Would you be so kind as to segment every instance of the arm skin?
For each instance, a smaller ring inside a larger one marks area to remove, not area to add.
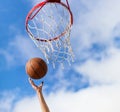
[[[38,86],[34,84],[33,80],[31,79],[29,79],[29,81],[31,85],[36,92],[37,93],[40,104],[42,112],[50,112],[50,111],[47,105],[43,96],[42,91],[43,82]]]

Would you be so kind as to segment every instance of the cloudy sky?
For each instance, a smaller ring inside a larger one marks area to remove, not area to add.
[[[71,37],[71,43],[75,56],[75,62],[70,66],[66,65],[64,70],[59,65],[55,70],[48,64],[48,70],[47,74],[43,79],[35,81],[36,84],[38,84],[43,80],[44,82],[43,93],[51,112],[116,112],[120,112],[120,67],[120,4],[120,0],[69,0],[69,1],[74,18],[74,23],[72,28]],[[13,0],[12,2],[5,0],[0,2],[0,15],[1,13],[0,22],[0,86],[0,112],[41,112],[39,102],[35,92],[31,87],[28,81],[28,77],[25,71],[25,65],[28,60],[33,57],[41,57],[40,50],[36,47],[27,34],[25,28],[25,22],[26,16],[30,9],[36,4],[42,1],[36,0],[23,0],[19,1]],[[65,0],[62,1],[65,2]]]

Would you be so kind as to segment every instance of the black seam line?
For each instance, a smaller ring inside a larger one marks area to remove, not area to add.
[[[42,68],[45,72],[46,75],[47,71],[45,68],[44,68],[42,63],[38,62],[38,63]],[[39,73],[36,71],[35,70],[32,64],[31,63],[31,67],[32,67],[34,71],[37,75],[39,78]],[[44,61],[41,62],[46,63]],[[46,66],[46,65],[45,64],[45,66]],[[43,71],[42,70],[42,72],[43,72]]]
[[[43,66],[44,65],[39,62],[38,63],[41,67],[42,65],[42,68],[46,73],[46,70]],[[44,62],[43,61],[43,63],[44,63]],[[45,64],[45,66],[46,66],[46,65]]]
[[[31,66],[33,70],[36,74],[39,78],[39,73],[35,70],[32,64],[31,65]]]

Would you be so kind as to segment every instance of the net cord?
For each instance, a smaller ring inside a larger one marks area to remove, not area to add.
[[[36,30],[38,37],[40,37],[39,32],[43,32],[51,37],[54,37],[49,32],[44,29],[44,27],[41,29],[40,30],[37,26],[37,22],[35,22],[40,19],[36,17],[37,13],[41,10],[43,6],[44,4],[45,6],[45,1],[42,6],[42,7],[41,7],[37,10],[38,11],[33,14],[35,15],[33,15],[28,19],[32,21],[34,26],[30,25],[28,22],[28,20],[26,24],[27,24],[27,28],[26,28],[28,32],[29,35],[36,45],[41,51],[44,55],[45,58],[48,64],[51,61],[53,65],[53,68],[55,68],[55,64],[56,62],[61,64],[62,68],[63,66],[63,62],[66,61],[71,65],[71,60],[73,63],[74,59],[74,56],[71,45],[70,40],[71,24],[73,24],[73,19],[71,19],[71,23],[69,24],[68,25],[65,32],[64,31],[64,36],[62,33],[59,38],[59,39],[57,38],[51,41],[50,39],[46,39],[46,41],[39,41],[43,39],[41,39],[34,37],[34,33],[33,35],[30,29],[32,29]],[[44,18],[42,18],[42,22],[48,26],[51,30],[49,30],[53,32],[53,35],[55,35],[54,29],[52,29],[49,23],[45,21],[44,22]],[[56,24],[58,23],[54,20],[54,17],[53,19],[54,23],[59,26],[57,28],[57,30],[60,30],[59,27],[63,22],[64,18],[63,20],[62,18],[60,24]],[[69,8],[69,5],[67,0],[66,0],[68,8]],[[34,21],[33,19],[34,17],[36,21]],[[61,18],[63,17],[60,14]],[[57,10],[57,7],[56,8]],[[45,11],[44,12],[45,14]],[[47,16],[47,13],[46,14]],[[51,15],[52,17],[52,14]]]

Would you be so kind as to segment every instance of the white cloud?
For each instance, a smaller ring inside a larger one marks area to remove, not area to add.
[[[29,37],[26,37],[21,35],[17,35],[12,41],[9,41],[9,42],[5,49],[2,49],[1,47],[0,51],[0,55],[4,57],[6,65],[8,68],[12,66],[17,65],[25,64],[26,60],[30,59],[28,58],[36,57],[41,55],[40,50],[37,48]]]
[[[24,112],[22,111],[31,112],[35,112],[33,111],[38,112],[39,112],[40,108],[40,106],[36,96],[35,97],[31,96],[32,97],[28,96],[30,97],[25,97],[19,101],[15,104],[12,112]]]
[[[5,49],[0,49],[1,63],[2,61],[5,61],[5,63],[7,63],[7,68],[10,64],[11,63],[11,66],[14,63],[14,59],[11,54],[6,50]],[[12,63],[11,62],[12,62]]]
[[[120,86],[118,85],[114,85],[110,86],[111,85],[107,86],[96,86],[78,91],[79,92],[67,92],[63,90],[59,91],[55,93],[52,93],[48,95],[43,94],[45,95],[45,99],[51,111],[52,112],[66,112],[64,111],[70,112],[74,112],[72,111],[78,112],[83,111],[81,112],[86,112],[90,111],[95,112],[119,112],[120,110],[120,105],[119,107],[120,101]],[[37,97],[36,95],[34,96],[30,96],[24,97],[20,100],[18,100],[15,104],[14,102],[14,107],[12,104],[10,108],[12,107],[11,112],[21,112],[26,111],[33,112],[33,111],[37,112],[41,112],[40,105]],[[8,100],[10,97],[5,98]],[[6,103],[6,100],[4,100],[4,103]],[[3,112],[7,112],[9,111],[5,111]],[[2,105],[4,105],[3,103]],[[3,108],[5,108],[4,106]]]
[[[77,70],[80,73],[82,73],[82,75],[89,77],[91,84],[99,83],[103,84],[108,83],[115,83],[120,82],[120,68],[119,70],[120,62],[120,50],[116,48],[115,49],[115,44],[113,42],[113,38],[117,36],[120,36],[120,27],[118,27],[120,23],[120,17],[119,13],[120,7],[119,8],[120,0],[115,0],[117,1],[111,0],[112,1],[107,0],[103,0],[99,1],[100,0],[94,1],[96,0],[91,0],[88,2],[87,0],[83,0],[81,1],[75,1],[73,5],[71,3],[75,18],[74,16],[74,19],[75,23],[73,27],[73,35],[72,33],[73,38],[71,38],[73,42],[72,45],[73,45],[73,49],[76,55],[76,61],[77,61],[83,57],[86,61],[85,63],[78,65]],[[91,47],[93,43],[95,43],[105,45],[106,49],[98,55],[102,59],[101,61],[95,60],[93,60],[93,58],[91,54],[89,50]],[[78,10],[78,12],[74,11],[74,4],[75,4]],[[82,7],[78,7],[79,4]],[[76,14],[77,12],[77,16],[76,18]]]
[[[6,99],[8,98],[4,99],[3,98],[0,102],[0,112],[10,112],[10,111],[12,107],[11,108],[11,104],[13,100],[13,98],[11,96],[10,98]]]
[[[0,92],[0,112],[10,112],[13,107],[12,108],[13,101],[14,101],[16,96],[15,91],[9,92],[11,91],[6,91],[8,92]]]
[[[26,60],[28,58],[34,57],[35,55],[39,55],[39,50],[38,49],[34,44],[32,40],[28,37],[26,37],[18,35],[14,40],[14,41],[9,44],[13,47],[14,47],[15,51],[16,50],[15,54],[18,50],[18,53],[20,53],[19,59],[21,56],[23,60],[26,56]]]
[[[107,54],[108,55],[105,59],[104,57],[101,61],[91,60],[93,59],[88,60],[83,64],[81,66],[77,66],[76,69],[78,72],[89,77],[91,82],[92,83],[94,84],[95,82],[100,83],[120,83],[120,68],[119,70],[120,64],[120,50],[117,50],[113,48],[111,48]]]
[[[115,0],[117,1],[111,0],[100,0],[102,1],[96,0],[98,1],[93,0],[87,1],[89,0],[84,0],[80,1],[74,1],[74,3],[73,4],[71,0],[71,4],[74,16],[74,23],[71,37],[73,49],[78,59],[78,56],[81,56],[82,53],[84,53],[83,49],[89,49],[93,43],[101,43],[107,46],[108,47],[110,46],[116,34],[119,35],[120,35],[119,30],[120,18],[119,12],[120,8],[119,6],[120,2],[120,0]]]
[[[52,110],[50,111],[55,112],[65,112],[63,111],[74,112],[72,111],[78,112],[83,111],[81,112],[86,112],[90,111],[95,112],[115,112],[113,111],[119,112],[120,110],[119,105],[120,99],[119,92],[120,94],[119,86],[103,86],[99,87],[96,87],[85,89],[76,93],[66,92],[59,92],[56,94],[51,95],[47,100],[48,100]]]

